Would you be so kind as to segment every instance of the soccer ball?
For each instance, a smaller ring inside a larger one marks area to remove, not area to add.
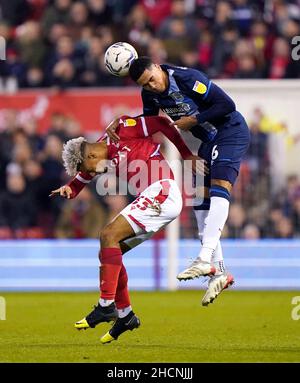
[[[131,62],[135,59],[139,57],[134,47],[129,44],[125,42],[117,42],[109,47],[105,52],[104,61],[107,70],[112,74],[116,76],[124,76],[128,75],[129,69]]]

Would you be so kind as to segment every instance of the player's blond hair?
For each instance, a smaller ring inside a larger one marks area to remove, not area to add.
[[[74,177],[78,172],[78,167],[83,161],[82,148],[82,144],[88,141],[83,137],[79,137],[77,138],[71,139],[66,142],[63,146],[62,156],[63,162],[63,164],[68,175]]]

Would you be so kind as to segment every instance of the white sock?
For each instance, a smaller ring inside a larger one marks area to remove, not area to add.
[[[228,216],[229,208],[229,202],[227,199],[220,197],[214,196],[210,198],[210,208],[207,216],[205,220],[205,226],[203,232],[202,244],[202,248],[198,256],[202,261],[206,262],[211,263],[213,254],[216,249],[221,236],[222,231]]]
[[[116,310],[118,311],[118,316],[119,318],[123,318],[127,316],[132,310],[132,308],[133,307],[129,306],[128,307],[121,309]]]
[[[216,269],[216,271],[215,275],[218,275],[223,273],[224,271],[225,273],[225,266],[223,257],[223,253],[220,240],[219,240],[216,248],[212,256],[212,262]]]
[[[100,306],[105,307],[109,306],[110,304],[114,302],[114,300],[109,300],[100,298],[99,301]]]
[[[222,248],[220,240],[219,240],[216,248],[212,256],[212,262],[214,265],[216,269],[216,275],[223,273],[225,270]],[[209,211],[210,210],[194,210],[195,216],[197,221],[199,238],[200,238],[202,244],[203,233],[205,225],[205,221],[208,215]]]
[[[198,228],[198,232],[200,240],[202,241],[202,238],[205,225],[205,219],[207,218],[209,211],[210,210],[194,210],[195,215],[197,222]]]

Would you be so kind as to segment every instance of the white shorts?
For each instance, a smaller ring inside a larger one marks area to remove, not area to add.
[[[175,219],[180,214],[182,207],[182,197],[176,182],[171,179],[165,179],[156,182],[147,187],[134,201],[123,209],[120,213],[128,222],[137,236],[128,239],[124,241],[128,246],[132,248],[148,239],[155,233]]]

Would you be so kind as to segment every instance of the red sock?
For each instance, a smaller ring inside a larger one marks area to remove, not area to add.
[[[118,283],[119,275],[122,265],[122,253],[120,248],[105,248],[101,250],[100,259],[101,263],[100,272],[100,285],[101,299],[114,300]]]
[[[130,306],[130,301],[127,282],[128,284],[128,278],[126,270],[124,264],[122,264],[122,267],[120,271],[119,276],[117,288],[115,297],[115,301],[117,309],[122,309],[127,307]]]

